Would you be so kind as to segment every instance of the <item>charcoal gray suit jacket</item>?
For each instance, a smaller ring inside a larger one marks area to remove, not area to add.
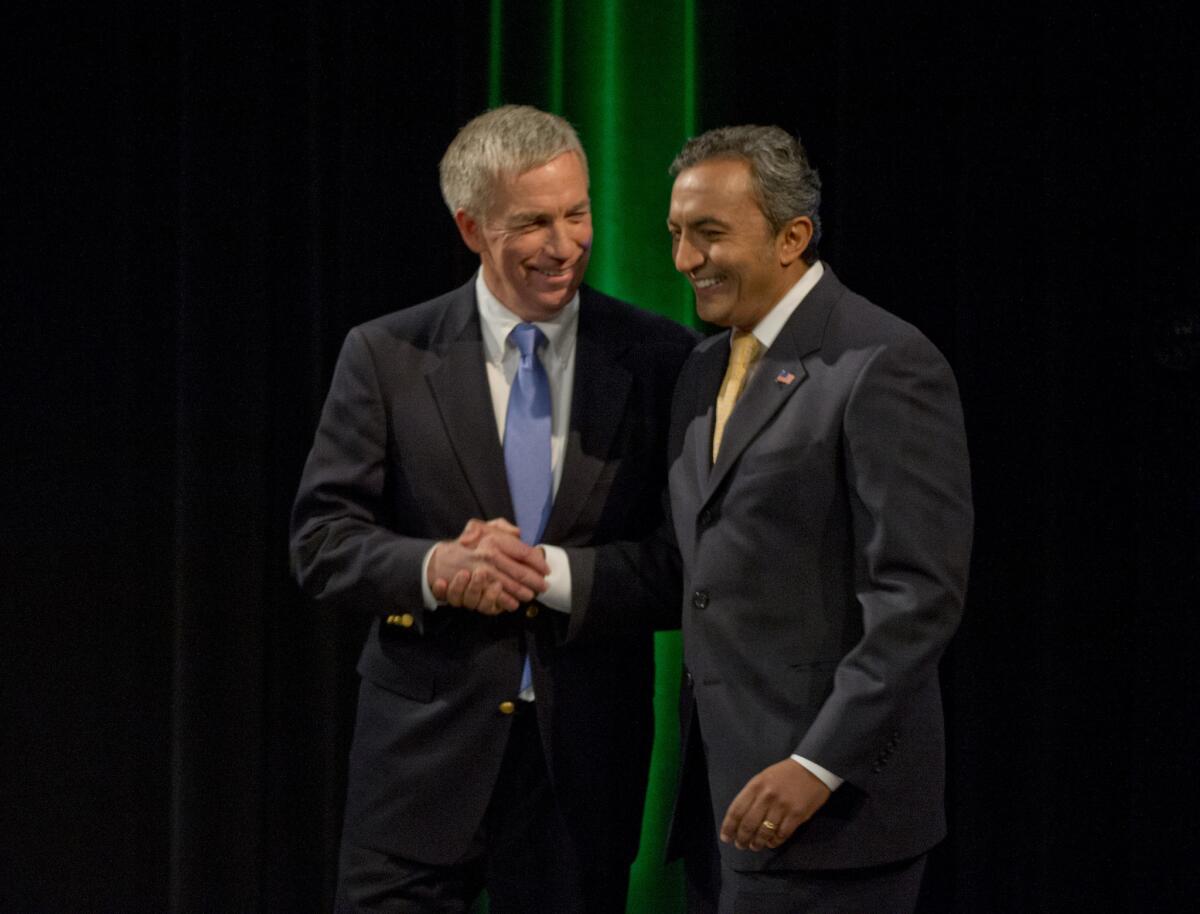
[[[798,307],[764,355],[726,426],[718,460],[711,464],[713,407],[731,349],[727,332],[701,343],[680,376],[672,423],[671,513],[684,567],[684,779],[671,843],[680,851],[696,828],[694,764],[698,728],[706,754],[711,806],[704,809],[719,826],[731,801],[753,775],[795,752],[846,779],[823,809],[780,849],[756,854],[721,845],[726,864],[744,870],[860,867],[908,858],[928,849],[945,834],[943,718],[936,664],[959,621],[966,584],[973,524],[967,450],[956,383],[944,358],[919,331],[847,289],[826,265],[825,275]]]

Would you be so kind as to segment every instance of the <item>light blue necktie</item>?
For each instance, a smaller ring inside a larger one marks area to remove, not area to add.
[[[510,338],[520,353],[520,363],[510,391],[505,425],[504,452],[507,478],[522,541],[531,545],[539,542],[552,506],[553,496],[553,479],[551,467],[551,400],[548,377],[536,351],[546,340],[545,334],[533,324],[521,323],[512,330]],[[520,690],[524,691],[531,686],[531,669],[527,655],[523,669]]]

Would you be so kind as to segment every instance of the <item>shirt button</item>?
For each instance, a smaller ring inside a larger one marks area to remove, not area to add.
[[[516,710],[514,702],[506,700],[500,703],[498,707],[501,714],[508,715],[512,715]]]
[[[692,607],[698,610],[702,610],[706,608],[709,603],[709,596],[707,592],[702,590],[696,590],[692,597]]]

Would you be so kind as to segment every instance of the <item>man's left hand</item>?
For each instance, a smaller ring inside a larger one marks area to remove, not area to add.
[[[720,840],[725,843],[733,843],[738,849],[755,851],[778,847],[789,839],[798,827],[814,815],[832,794],[829,788],[805,767],[789,757],[765,769],[751,779],[733,800],[720,827]]]

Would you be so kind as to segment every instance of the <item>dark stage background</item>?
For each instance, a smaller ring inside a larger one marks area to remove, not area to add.
[[[322,911],[331,891],[362,621],[315,611],[300,598],[286,571],[286,517],[339,344],[350,325],[448,289],[473,269],[437,193],[435,163],[457,127],[488,105],[488,5],[449,0],[412,12],[390,2],[278,4],[265,10],[186,1],[9,10],[3,14],[3,330],[3,739],[0,912]],[[775,122],[802,134],[827,183],[824,254],[850,286],[925,329],[953,361],[962,387],[973,456],[978,525],[968,616],[942,668],[949,709],[952,837],[933,856],[923,911],[1176,911],[1197,897],[1195,658],[1200,530],[1197,230],[1191,176],[1198,160],[1196,38],[1179,5],[1148,3],[1119,14],[1047,2],[1030,14],[995,5],[774,4],[703,0],[697,4],[697,124]],[[546,4],[507,4],[509,46]],[[527,62],[509,53],[514,86]]]

